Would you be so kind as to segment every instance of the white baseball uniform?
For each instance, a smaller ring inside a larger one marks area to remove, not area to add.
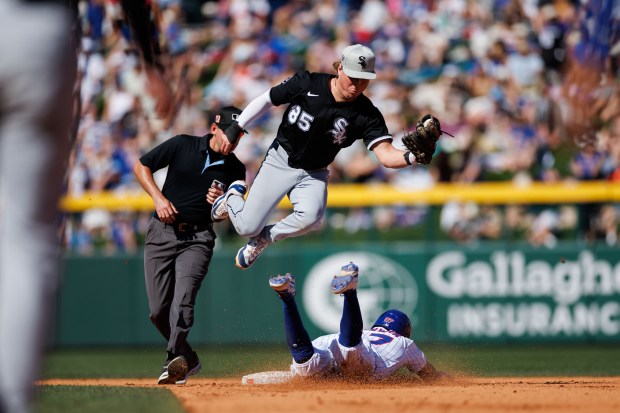
[[[401,368],[405,367],[414,373],[419,372],[427,363],[425,355],[412,340],[380,327],[376,327],[371,330],[363,330],[361,343],[354,347],[346,347],[338,342],[339,334],[332,334],[319,337],[312,342],[315,352],[311,359],[301,364],[294,362],[291,366],[291,372],[295,375],[306,377],[328,375],[335,372],[350,375],[366,374],[373,379],[380,380],[388,377]]]

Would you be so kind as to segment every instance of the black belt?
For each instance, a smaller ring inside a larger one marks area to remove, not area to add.
[[[206,224],[179,223],[173,223],[171,224],[165,224],[172,226],[176,231],[181,232],[198,232],[207,230],[212,228],[212,223]]]
[[[165,225],[172,227],[175,231],[180,232],[198,232],[207,230],[213,228],[213,223],[211,222],[202,224],[184,223],[177,223],[175,222],[170,224],[164,223],[159,218],[155,213],[153,217],[157,220],[161,222]]]

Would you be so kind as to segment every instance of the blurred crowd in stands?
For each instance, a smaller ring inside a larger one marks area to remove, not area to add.
[[[163,119],[155,114],[153,97],[146,94],[145,74],[117,0],[91,0],[79,2],[83,35],[79,60],[81,113],[73,158],[68,175],[68,195],[77,197],[89,191],[141,192],[132,172],[132,164],[146,151],[176,134],[202,135],[207,133],[212,113],[224,104],[244,108],[251,99],[299,70],[333,73],[332,65],[345,45],[363,43],[376,52],[378,76],[365,92],[382,112],[398,146],[402,135],[425,113],[433,113],[455,138],[443,137],[430,167],[412,167],[396,171],[383,168],[361,142],[341,152],[331,167],[332,182],[389,183],[403,187],[428,187],[437,182],[530,181],[597,180],[620,181],[620,2],[609,0],[227,0],[151,0],[154,20],[159,24],[158,38],[165,52],[161,58],[174,98],[174,114]],[[487,239],[521,239],[549,248],[562,239],[598,240],[617,245],[619,204],[519,206],[509,205],[490,206],[453,202],[442,207],[438,224],[448,237],[467,244]],[[69,218],[66,234],[67,250],[83,253],[133,251],[139,246],[150,214],[89,210]],[[353,209],[327,215],[325,226],[348,231],[421,225],[430,215],[423,207]],[[235,154],[247,165],[249,184],[273,138],[284,108],[269,111],[242,140]]]

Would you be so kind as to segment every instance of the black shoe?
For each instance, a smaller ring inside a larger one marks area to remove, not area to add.
[[[178,356],[170,360],[165,363],[162,369],[162,372],[158,380],[158,384],[162,385],[165,384],[175,384],[181,380],[185,380],[188,374],[188,362],[184,356]]]
[[[188,360],[188,371],[186,375],[183,379],[176,381],[175,385],[176,384],[186,384],[188,377],[198,374],[201,370],[202,366],[196,352],[191,352],[193,353],[185,358]]]

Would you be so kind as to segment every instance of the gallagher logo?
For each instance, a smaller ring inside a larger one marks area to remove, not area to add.
[[[317,262],[310,270],[305,278],[301,291],[304,309],[310,320],[319,328],[328,333],[338,332],[342,313],[343,301],[342,297],[332,294],[329,287],[330,282],[334,275],[339,275],[341,267],[353,261],[359,268],[358,296],[365,328],[370,328],[379,315],[391,308],[398,309],[409,315],[415,325],[415,318],[413,313],[418,301],[418,287],[413,275],[404,267],[398,263],[384,256],[374,253],[358,251],[350,251],[331,255]]]

